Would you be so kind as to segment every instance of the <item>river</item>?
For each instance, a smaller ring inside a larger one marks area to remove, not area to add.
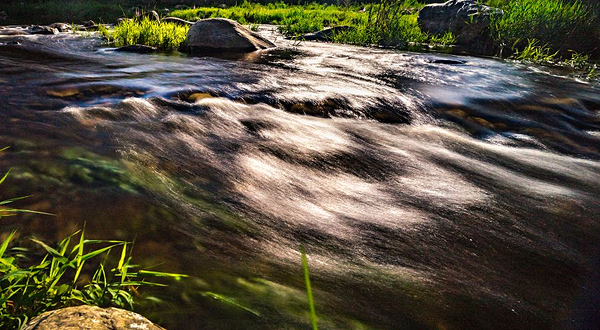
[[[418,53],[323,43],[286,41],[268,25],[260,30],[280,48],[235,58],[190,57],[179,54],[146,55],[114,52],[97,38],[61,34],[53,36],[0,36],[0,146],[11,146],[0,157],[0,170],[13,169],[2,189],[2,198],[33,195],[17,205],[56,214],[51,217],[30,214],[0,219],[2,234],[19,227],[21,235],[34,233],[52,242],[84,226],[91,237],[135,240],[135,259],[148,268],[190,274],[191,278],[166,289],[166,307],[145,306],[139,311],[171,329],[310,329],[299,248],[306,247],[320,329],[592,329],[597,319],[600,278],[600,85],[567,77],[561,70],[526,66],[503,60],[431,53]],[[205,291],[229,297],[244,308],[208,297]]]

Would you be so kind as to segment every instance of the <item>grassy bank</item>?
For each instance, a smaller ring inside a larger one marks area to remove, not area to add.
[[[569,57],[573,51],[591,55],[597,57],[600,53],[599,45],[600,33],[600,21],[598,17],[598,10],[600,6],[588,5],[579,1],[555,0],[523,0],[497,1],[490,3],[503,9],[505,13],[503,17],[492,22],[491,29],[492,36],[498,44],[502,51],[516,52],[526,49],[533,42],[545,47],[562,58]]]
[[[452,34],[432,35],[422,32],[417,23],[418,10],[425,5],[415,0],[388,1],[383,0],[378,3],[345,7],[330,5],[311,4],[307,5],[287,5],[281,2],[265,5],[254,4],[245,2],[238,6],[227,8],[204,7],[200,8],[174,11],[171,15],[193,21],[206,18],[222,17],[236,20],[243,24],[278,24],[280,31],[289,37],[298,37],[303,34],[318,31],[326,27],[344,25],[351,26],[355,29],[332,36],[335,42],[363,45],[379,45],[403,48],[409,43],[429,43],[445,45],[454,44],[457,40]],[[578,0],[488,0],[486,4],[503,9],[505,15],[491,23],[490,33],[497,50],[497,55],[537,63],[568,66],[594,74],[596,66],[591,62],[600,58],[600,21],[598,17],[600,5],[594,5],[593,1],[582,2]]]
[[[398,1],[384,1],[374,4],[343,6],[318,4],[314,3],[303,5],[290,5],[280,2],[263,5],[246,2],[236,6],[227,8],[205,7],[173,11],[170,15],[191,21],[208,18],[221,17],[235,20],[243,24],[269,24],[278,25],[281,32],[289,37],[299,37],[304,34],[318,31],[328,27],[344,25],[355,27],[353,31],[344,33],[334,36],[334,40],[338,42],[365,45],[404,45],[409,42],[430,42],[448,44],[454,41],[452,35],[434,36],[422,32],[419,28],[417,22],[418,10],[424,5],[415,0],[402,0]]]
[[[201,7],[192,9],[161,11],[165,7],[173,6],[173,2],[141,1],[129,0],[89,1],[56,0],[23,5],[19,3],[6,5],[1,8],[8,13],[8,23],[49,23],[57,21],[78,22],[91,19],[97,21],[112,22],[119,17],[133,17],[136,8],[155,9],[163,14],[193,21],[206,18],[219,17],[232,19],[246,25],[269,24],[278,25],[281,32],[289,37],[301,39],[302,34],[314,32],[333,26],[347,25],[354,28],[332,36],[333,41],[347,44],[389,46],[404,49],[411,43],[425,43],[448,45],[456,43],[456,37],[449,33],[442,35],[430,35],[420,30],[417,21],[418,11],[425,5],[417,0],[384,0],[371,4],[357,4],[345,6],[312,3],[300,5],[292,5],[281,2],[262,4],[246,2],[227,8],[211,7]],[[595,1],[567,0],[489,0],[481,2],[504,10],[505,15],[492,21],[490,32],[496,50],[496,55],[539,63],[568,65],[579,68],[584,67],[581,63],[589,63],[600,58],[600,6]],[[114,45],[146,44],[167,50],[176,49],[183,40],[184,29],[172,26],[148,22],[126,23],[111,33],[104,33]],[[594,67],[586,66],[586,70],[591,71]]]

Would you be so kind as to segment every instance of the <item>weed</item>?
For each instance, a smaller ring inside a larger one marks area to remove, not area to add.
[[[161,23],[145,18],[141,20],[126,20],[116,26],[112,32],[106,29],[99,31],[108,41],[118,47],[139,44],[156,47],[162,50],[175,50],[179,48],[181,44],[185,41],[189,27],[180,25],[173,23]]]
[[[529,40],[537,40],[546,47],[558,52],[562,56],[566,55],[569,49],[575,49],[581,52],[593,51],[592,47],[597,47],[591,40],[596,40],[600,33],[598,18],[593,9],[579,1],[570,2],[565,0],[512,0],[498,3],[504,11],[504,15],[499,18],[493,18],[491,26],[492,35],[501,47],[513,46],[513,50],[521,51],[529,45]]]
[[[309,272],[308,263],[304,247],[301,245],[301,251],[302,263],[307,294],[307,298],[309,306],[310,312],[310,317],[311,323],[313,330],[318,330],[317,318],[312,291],[310,280]]]
[[[45,251],[44,257],[39,257],[28,249],[22,247],[8,248],[16,233],[12,231],[0,246],[0,323],[9,328],[20,329],[32,318],[46,311],[64,307],[84,304],[105,307],[111,306],[133,310],[138,286],[163,286],[164,284],[146,280],[146,278],[166,277],[180,279],[186,275],[139,270],[131,262],[129,243],[123,241],[85,239],[84,229],[64,239],[54,248],[39,240],[31,240]],[[110,253],[118,248],[121,254],[118,259],[110,258]],[[90,268],[91,262],[96,266]]]
[[[544,64],[551,63],[555,62],[555,59],[558,52],[553,53],[551,49],[546,45],[540,45],[539,40],[533,39],[529,39],[526,47],[521,50],[516,50],[514,57],[519,60],[540,64]]]

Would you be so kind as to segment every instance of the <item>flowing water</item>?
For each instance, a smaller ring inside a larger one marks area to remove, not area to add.
[[[425,53],[416,53],[321,43],[293,43],[282,39],[270,27],[261,30],[281,48],[234,58],[190,57],[177,54],[140,55],[115,52],[96,39],[64,34],[49,36],[0,36],[0,146],[12,146],[0,156],[0,169],[13,168],[0,197],[33,194],[19,205],[56,214],[52,217],[28,215],[1,219],[2,233],[20,227],[22,235],[34,232],[50,240],[61,238],[85,225],[91,236],[135,240],[135,256],[146,266],[193,275],[189,280],[176,284],[165,298],[168,307],[144,306],[142,312],[172,329],[310,329],[299,248],[306,246],[321,329],[593,329],[598,319],[600,212],[600,85],[567,78],[560,73],[492,59]],[[213,299],[206,290],[229,297],[235,305]]]

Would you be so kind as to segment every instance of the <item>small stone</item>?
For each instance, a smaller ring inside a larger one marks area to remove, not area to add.
[[[211,94],[207,93],[194,93],[190,95],[189,94],[188,98],[190,101],[195,102],[199,100],[200,100],[213,97]]]
[[[336,34],[342,33],[350,31],[355,30],[355,27],[349,26],[334,26],[336,27],[327,28],[317,32],[313,33],[305,34],[301,39],[312,41],[331,41]]]
[[[71,26],[70,24],[64,23],[54,23],[48,26],[55,29],[56,29],[60,32],[70,32],[72,31]]]
[[[128,18],[127,18],[122,17],[117,19],[114,25],[117,26],[122,24],[126,22],[132,21],[132,19]]]

